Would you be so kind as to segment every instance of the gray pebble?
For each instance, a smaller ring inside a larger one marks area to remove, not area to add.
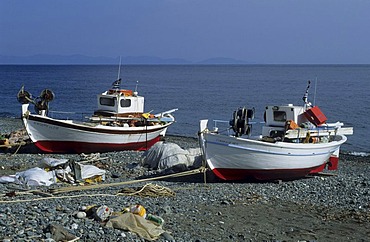
[[[53,241],[51,233],[41,231],[51,223],[59,223],[72,234],[81,237],[81,241],[136,241],[141,242],[145,241],[136,234],[132,232],[106,228],[98,222],[89,218],[79,219],[74,216],[82,206],[97,205],[106,205],[115,211],[119,211],[128,206],[139,202],[147,209],[147,213],[161,216],[165,221],[163,227],[168,233],[162,234],[158,241],[244,241],[288,241],[282,231],[272,233],[268,240],[262,234],[270,227],[260,228],[253,227],[253,223],[244,226],[236,233],[233,224],[233,216],[239,216],[238,211],[232,211],[234,207],[242,205],[246,208],[252,204],[270,205],[284,207],[285,204],[296,203],[303,207],[318,206],[325,208],[336,208],[344,211],[365,212],[370,212],[370,178],[365,174],[370,174],[370,166],[356,161],[356,157],[342,155],[345,166],[340,167],[335,176],[319,177],[279,183],[217,182],[205,184],[191,180],[177,182],[167,181],[150,181],[154,183],[175,190],[176,197],[139,197],[127,196],[109,197],[99,196],[43,200],[35,202],[0,204],[0,226],[2,236],[9,236],[11,241],[21,241],[31,236],[41,238],[45,241]],[[108,157],[108,165],[112,167],[112,175],[108,177],[106,183],[133,180],[143,175],[156,174],[157,171],[150,171],[140,166],[143,152],[126,151],[101,154],[101,157]],[[8,167],[10,162],[23,168],[36,166],[38,160],[42,159],[43,155],[20,153],[6,159],[2,156],[0,160],[0,166]],[[108,194],[114,194],[124,187],[113,187],[96,190],[80,191],[71,193],[61,194],[66,196],[71,195],[103,193]],[[197,140],[192,138],[170,137],[168,138],[183,147],[197,147]],[[78,159],[78,155],[52,155],[56,158]],[[297,233],[295,226],[291,229],[280,229],[288,233]],[[26,199],[39,198],[33,194],[15,199]],[[141,187],[145,183],[133,184],[132,187]],[[7,186],[1,185],[1,189],[7,193]],[[244,217],[246,222],[257,218]],[[216,206],[220,211],[212,210],[212,206]],[[305,237],[293,238],[303,241]],[[0,238],[4,241],[9,238]]]

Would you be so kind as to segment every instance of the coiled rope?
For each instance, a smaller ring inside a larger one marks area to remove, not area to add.
[[[143,197],[158,197],[162,196],[163,197],[171,197],[175,196],[175,192],[174,192],[170,189],[169,188],[150,183],[149,183],[140,188],[124,188],[118,193],[116,195],[136,196]]]

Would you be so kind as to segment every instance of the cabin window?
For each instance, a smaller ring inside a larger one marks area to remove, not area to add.
[[[121,99],[120,102],[121,107],[130,107],[131,105],[131,99]]]
[[[100,100],[100,105],[109,106],[113,106],[111,107],[115,106],[115,98],[111,98],[101,97]]]
[[[284,111],[274,111],[273,113],[274,117],[274,121],[283,122],[287,121],[286,120],[286,112]]]

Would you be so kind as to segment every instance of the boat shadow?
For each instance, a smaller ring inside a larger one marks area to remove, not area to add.
[[[46,152],[44,152],[37,147],[31,142],[26,142],[28,143],[18,145],[16,144],[9,147],[5,147],[0,149],[0,153],[9,154],[46,154]]]

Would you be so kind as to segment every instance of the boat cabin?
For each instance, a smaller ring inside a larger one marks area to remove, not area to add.
[[[112,89],[98,95],[97,94],[98,108],[94,113],[94,115],[109,116],[113,115],[125,117],[130,115],[141,114],[144,112],[144,97],[138,95],[138,93],[131,90],[112,90]]]
[[[294,106],[291,104],[287,105],[279,106],[267,106],[264,114],[265,124],[262,128],[262,137],[287,139],[292,141],[299,142],[299,139],[306,138],[309,142],[309,138],[314,136],[318,137],[327,136],[338,134],[353,135],[353,127],[345,128],[340,127],[344,124],[338,122],[331,124],[326,123],[327,119],[326,117],[317,106]],[[320,139],[314,139],[316,142]]]
[[[287,121],[292,120],[298,125],[307,122],[308,120],[305,114],[306,109],[302,106],[294,106],[291,104],[280,106],[267,106],[264,114],[265,124],[262,129],[262,136],[266,136],[271,137],[281,136],[285,133]]]

